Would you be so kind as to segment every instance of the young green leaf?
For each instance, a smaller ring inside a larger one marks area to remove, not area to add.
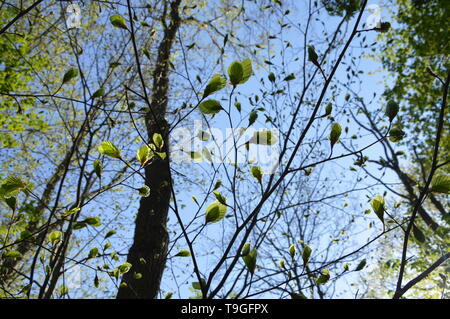
[[[120,273],[123,274],[127,273],[131,268],[132,266],[129,262],[125,263],[121,265],[117,268]]]
[[[72,67],[64,74],[62,84],[66,84],[67,83],[74,78],[78,76],[78,69]]]
[[[49,242],[53,245],[59,243],[62,237],[62,232],[60,231],[52,231],[48,236]]]
[[[200,280],[201,284],[198,282],[194,282],[192,283],[192,287],[196,290],[201,290],[201,286],[206,287],[206,283],[205,279],[201,278]]]
[[[249,143],[263,145],[273,145],[277,143],[277,140],[272,130],[262,130],[254,133],[252,137],[249,141]]]
[[[99,251],[97,247],[93,247],[90,251],[88,255],[88,257],[89,259],[94,258],[99,254]]]
[[[11,251],[7,251],[2,254],[2,258],[18,258],[22,257],[22,255],[19,251],[13,250],[9,250]]]
[[[203,95],[203,99],[210,95],[220,90],[226,86],[226,84],[227,80],[219,74],[215,74],[211,79],[205,88]]]
[[[201,103],[199,106],[200,111],[204,114],[216,114],[222,110],[222,108],[219,101],[210,99],[212,100],[207,100]]]
[[[355,269],[355,271],[359,271],[363,269],[366,265],[367,263],[366,259],[363,259],[357,266]]]
[[[270,72],[268,76],[269,81],[273,83],[276,81],[276,78],[274,73],[272,72]]]
[[[117,14],[115,14],[111,16],[110,19],[111,24],[116,27],[119,28],[127,30],[127,28],[125,20],[123,17]]]
[[[97,90],[93,93],[92,97],[93,99],[96,98],[104,96],[105,92],[104,88],[101,88]]]
[[[424,243],[426,240],[426,238],[423,232],[414,224],[413,225],[413,234],[417,241],[421,242],[419,243]]]
[[[101,223],[100,218],[96,217],[88,217],[84,220],[84,224],[85,223],[92,226],[97,227],[101,225]]]
[[[242,257],[244,262],[248,269],[251,274],[253,274],[256,268],[256,264],[257,256],[258,254],[256,249],[254,249],[250,251],[246,256]]]
[[[307,298],[304,294],[300,293],[297,293],[291,292],[289,293],[292,299],[301,299],[306,300]]]
[[[205,217],[206,223],[214,223],[219,221],[224,218],[225,214],[226,214],[227,206],[224,205],[218,201],[215,201],[207,207]]]
[[[332,126],[332,127],[329,138],[330,139],[331,147],[332,148],[338,141],[340,137],[342,130],[341,125],[340,127],[339,123],[334,123]]]
[[[102,165],[100,161],[101,160],[96,159],[93,164],[95,174],[100,178],[101,178],[103,167],[102,169]]]
[[[154,133],[153,136],[153,141],[155,145],[158,149],[161,149],[163,147],[164,143],[164,141],[161,135],[162,134],[156,133]]]
[[[16,197],[21,191],[26,192],[29,190],[30,186],[31,185],[24,182],[20,179],[16,177],[12,176],[9,176],[4,179],[0,187],[0,198],[5,198]]]
[[[243,75],[241,80],[239,83],[239,84],[243,84],[248,81],[248,80],[253,74],[251,59],[249,58],[246,59],[241,62],[241,63],[243,70]]]
[[[399,142],[404,138],[405,134],[405,132],[399,128],[397,127],[392,127],[389,133],[389,140],[394,143]]]
[[[383,197],[382,196],[378,196],[374,198],[370,201],[370,205],[371,204],[373,210],[377,216],[381,221],[384,225],[384,219],[385,205],[385,201]]]
[[[250,243],[245,243],[243,247],[241,252],[241,256],[243,257],[249,254],[250,253],[250,249],[251,247]]]
[[[142,187],[138,189],[139,195],[143,197],[147,197],[150,196],[150,187],[146,185],[142,186]]]
[[[292,258],[294,258],[296,253],[296,249],[295,244],[291,244],[289,248],[289,253]]]
[[[324,269],[323,271],[322,269],[321,275],[316,279],[316,283],[319,285],[324,284],[328,282],[330,278],[330,274],[328,269]]]
[[[312,62],[314,65],[319,66],[320,66],[318,60],[318,56],[315,50],[314,46],[310,45],[307,46],[308,52],[308,61]]]
[[[248,126],[252,126],[250,125],[254,124],[258,117],[258,114],[256,110],[254,110],[250,112],[249,117],[249,122]]]
[[[111,230],[109,231],[108,231],[104,238],[106,239],[114,235],[115,233],[116,235],[116,231],[115,230]]]
[[[450,194],[450,177],[449,175],[445,175],[441,173],[438,173],[433,177],[432,182],[431,191],[433,192],[446,194]]]
[[[251,169],[251,173],[254,178],[261,184],[262,182],[263,173],[261,167],[257,166],[252,166]]]
[[[189,257],[191,255],[189,251],[186,250],[182,250],[178,252],[175,256],[176,257]]]
[[[244,71],[243,67],[241,63],[237,61],[235,61],[229,66],[228,71],[228,73],[230,81],[233,86],[237,86],[243,79],[244,75]]]
[[[303,252],[302,253],[302,258],[305,265],[307,264],[310,258],[312,251],[312,250],[309,246],[305,245],[304,248]]]
[[[399,111],[399,106],[395,101],[391,100],[389,101],[388,102],[386,106],[385,113],[385,114],[389,119],[390,122],[392,122],[394,118],[395,118]]]
[[[120,151],[119,151],[113,143],[108,141],[104,141],[99,145],[98,150],[102,155],[105,155],[114,158],[120,159],[121,157]]]
[[[145,166],[153,156],[153,153],[149,146],[145,145],[142,145],[138,150],[136,154],[136,157],[139,162],[141,165],[141,167]]]

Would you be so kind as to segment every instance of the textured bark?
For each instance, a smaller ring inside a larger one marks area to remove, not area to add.
[[[129,272],[124,275],[117,295],[117,299],[128,299],[132,298],[147,299],[157,297],[163,272],[166,264],[167,249],[169,241],[168,233],[166,228],[171,192],[170,184],[171,182],[168,147],[168,135],[169,129],[168,124],[164,117],[166,112],[168,101],[169,73],[169,60],[172,47],[180,24],[179,7],[181,0],[175,0],[170,5],[170,22],[162,23],[165,27],[164,34],[158,49],[158,54],[155,69],[153,73],[153,79],[152,94],[150,103],[150,110],[146,116],[147,135],[150,139],[154,133],[159,133],[163,136],[165,144],[164,151],[167,155],[166,160],[157,160],[145,167],[146,184],[151,188],[151,195],[141,199],[135,225],[135,231],[133,243],[129,251],[127,260],[132,266]],[[135,273],[141,274],[143,278],[135,279]]]

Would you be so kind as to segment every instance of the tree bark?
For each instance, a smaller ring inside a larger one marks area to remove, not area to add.
[[[145,167],[146,184],[150,187],[151,192],[149,197],[142,197],[135,224],[135,231],[133,243],[128,253],[127,262],[133,266],[122,278],[122,282],[118,290],[117,299],[148,299],[157,297],[163,272],[165,267],[169,237],[166,226],[171,194],[171,180],[168,141],[169,126],[165,118],[168,101],[169,73],[169,59],[180,23],[179,10],[180,0],[176,0],[170,3],[170,20],[168,25],[163,17],[164,34],[158,49],[158,54],[155,68],[153,74],[153,83],[151,101],[149,102],[150,110],[146,115],[146,128],[149,139],[156,133],[160,133],[164,139],[164,151],[167,155],[164,160],[159,159],[154,161]],[[135,274],[141,274],[142,278],[136,279]]]

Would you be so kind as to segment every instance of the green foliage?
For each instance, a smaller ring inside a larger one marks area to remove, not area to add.
[[[251,274],[253,274],[256,268],[256,264],[258,253],[256,249],[252,249],[249,253],[242,257],[245,264]]]
[[[78,69],[73,67],[72,67],[68,69],[64,75],[63,78],[62,84],[65,84],[69,82],[73,79],[77,77],[78,75]]]
[[[187,257],[191,256],[190,252],[186,250],[182,250],[180,251],[174,256],[179,257]]]
[[[120,159],[121,157],[120,151],[119,151],[113,143],[108,141],[104,141],[99,145],[98,150],[102,155],[105,155],[114,158]]]
[[[397,115],[399,111],[399,106],[395,101],[391,100],[387,102],[385,113],[389,119],[391,123],[393,120]]]
[[[254,178],[260,183],[262,183],[263,172],[262,171],[261,167],[257,166],[252,166],[251,169],[251,173]]]
[[[115,14],[111,16],[110,19],[111,24],[116,27],[119,28],[127,30],[127,28],[125,20],[123,17],[117,14]]]
[[[381,196],[377,196],[371,200],[370,203],[374,212],[384,225],[384,219],[385,205],[385,201],[383,197]]]
[[[312,250],[309,246],[305,245],[302,253],[302,257],[304,265],[306,265],[308,262],[310,258],[312,251]]]
[[[339,123],[334,123],[332,126],[331,133],[330,131],[329,139],[331,144],[331,148],[333,148],[336,143],[338,142],[341,135],[342,129]]]
[[[210,95],[220,90],[226,86],[227,80],[219,74],[215,74],[205,88],[203,95],[203,99]]]
[[[52,231],[48,236],[49,242],[53,245],[59,243],[62,237],[62,232],[60,231]]]
[[[205,217],[205,222],[208,223],[214,223],[219,221],[223,219],[226,213],[227,208],[228,207],[218,201],[215,201],[207,207]]]
[[[432,182],[431,191],[437,193],[450,194],[450,176],[442,173],[438,173],[433,177]]]
[[[200,111],[204,114],[216,114],[222,110],[222,106],[221,106],[219,101],[211,99],[212,100],[207,100],[201,103],[199,106]]]
[[[359,271],[363,269],[366,265],[367,263],[366,259],[363,259],[357,266],[355,269],[355,271]]]

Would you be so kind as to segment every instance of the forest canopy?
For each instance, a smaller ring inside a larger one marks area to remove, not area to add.
[[[450,57],[449,37],[450,1],[388,0],[373,1],[361,0],[218,0],[98,1],[0,0],[0,298],[35,299],[115,298],[120,299],[266,299],[399,298],[449,299],[450,249],[450,153],[449,114]]]

